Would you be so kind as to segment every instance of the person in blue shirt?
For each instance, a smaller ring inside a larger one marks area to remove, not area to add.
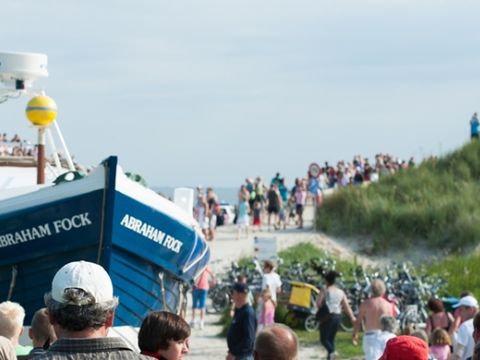
[[[232,299],[234,303],[235,310],[233,319],[227,334],[228,353],[225,360],[253,360],[253,354],[257,323],[254,311],[252,307],[249,303],[248,296],[249,290],[247,284],[236,282],[233,287]]]
[[[471,139],[479,139],[479,133],[480,123],[477,116],[477,113],[475,112],[472,117],[470,121],[470,125]]]

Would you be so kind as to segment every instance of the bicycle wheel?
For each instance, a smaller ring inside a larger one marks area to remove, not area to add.
[[[350,319],[347,315],[343,314],[342,315],[340,324],[340,328],[344,331],[348,332],[352,332],[353,330],[353,325]]]
[[[353,330],[353,324],[348,316],[344,313],[342,313],[341,321],[340,324],[340,328],[344,331],[348,332],[352,332]],[[359,310],[359,305],[357,302],[349,300],[350,305],[353,313],[355,317],[358,316]]]
[[[211,296],[209,296],[211,300],[211,305],[213,309],[216,313],[219,313],[223,311],[230,303],[230,298],[229,294],[228,289],[227,287],[220,287],[218,288],[214,288],[209,295]]]
[[[315,314],[310,314],[305,318],[304,323],[305,330],[309,332],[313,332],[318,331],[319,325],[319,323],[317,319],[316,318]]]

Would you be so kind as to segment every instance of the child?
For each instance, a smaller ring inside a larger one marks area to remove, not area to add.
[[[293,220],[295,223],[296,211],[295,197],[291,196],[288,200],[287,204],[288,210],[288,214],[287,225],[290,225],[290,221]]]
[[[436,328],[432,333],[431,337],[431,341],[430,352],[437,360],[444,360],[448,359],[450,355],[450,351],[451,339],[447,331],[441,328]]]
[[[296,212],[298,217],[298,227],[299,229],[303,228],[303,213],[307,195],[306,187],[304,182],[302,181],[297,187],[295,193]]]
[[[262,208],[261,203],[260,201],[256,201],[254,202],[253,215],[253,224],[254,232],[256,228],[257,229],[260,231],[261,231],[261,212]]]
[[[242,229],[245,229],[246,235],[247,239],[248,238],[249,232],[249,214],[248,216],[249,208],[249,204],[247,199],[244,199],[239,202],[238,210],[237,225],[237,240],[239,240]]]
[[[262,300],[261,305],[261,309],[259,314],[258,323],[258,330],[261,330],[264,326],[270,325],[274,323],[275,308],[275,304],[273,300],[272,301],[272,296],[271,292],[269,288],[265,288],[261,293],[261,298]]]

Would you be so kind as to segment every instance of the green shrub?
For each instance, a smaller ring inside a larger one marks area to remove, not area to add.
[[[480,274],[478,271],[478,264],[480,261],[480,257],[477,253],[466,256],[450,256],[436,263],[428,265],[426,269],[427,273],[438,275],[444,279],[446,283],[446,291],[444,295],[451,295],[457,297],[464,291],[471,291],[477,299],[480,299]]]
[[[394,248],[403,248],[418,244],[424,247],[445,249],[450,252],[461,252],[469,249],[477,243],[477,238],[480,233],[480,203],[478,199],[480,192],[480,142],[472,142],[443,158],[425,161],[416,168],[382,177],[380,181],[367,187],[349,187],[341,189],[325,199],[321,208],[316,212],[316,228],[332,235],[361,237],[370,239],[373,246],[371,250],[379,252]]]

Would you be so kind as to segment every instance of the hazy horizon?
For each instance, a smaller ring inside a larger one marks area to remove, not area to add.
[[[142,175],[152,186],[173,186],[188,184],[236,187],[247,177],[261,176],[268,182],[278,170],[292,183],[294,178],[305,174],[310,163],[349,161],[358,154],[371,159],[377,153],[388,153],[406,160],[413,155],[418,162],[424,157],[443,154],[459,147],[469,140],[469,120],[473,112],[480,111],[478,84],[480,50],[477,46],[480,35],[476,27],[480,6],[478,2],[392,0],[290,1],[283,0],[195,1],[80,2],[10,1],[2,5],[2,51],[40,52],[48,55],[50,77],[35,84],[54,98],[58,106],[58,121],[70,151],[82,165],[95,165],[110,155],[117,155],[122,168]],[[28,99],[22,98],[0,104],[1,132],[18,133],[35,143],[37,135],[25,118],[24,111]]]

